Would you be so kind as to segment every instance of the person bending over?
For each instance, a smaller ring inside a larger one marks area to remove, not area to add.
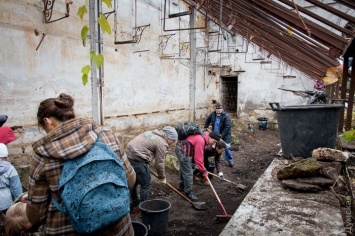
[[[139,135],[129,142],[125,151],[125,154],[136,172],[136,182],[134,186],[131,190],[131,198],[132,202],[131,211],[133,213],[139,212],[139,203],[143,202],[149,199],[149,195],[151,183],[150,164],[155,157],[155,168],[158,174],[158,178],[162,183],[166,183],[165,166],[165,159],[169,147],[175,143],[178,137],[177,133],[174,127],[166,126],[161,130],[156,130],[144,132],[145,133]],[[140,187],[140,196],[138,196],[137,189],[138,184]]]
[[[216,143],[220,138],[220,134],[217,132],[204,132],[204,135],[196,134],[190,135],[184,140],[178,140],[175,149],[175,153],[179,161],[180,166],[179,170],[179,174],[180,182],[178,188],[179,190],[184,192],[185,196],[186,196],[192,201],[197,203],[198,199],[192,192],[193,178],[193,167],[195,163],[203,178],[208,178],[208,173],[205,167],[204,162],[204,147],[207,145],[211,145]]]

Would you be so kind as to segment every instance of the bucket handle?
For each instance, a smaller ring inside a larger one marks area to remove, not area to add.
[[[279,103],[269,103],[269,104],[271,107],[273,111],[277,111],[280,110],[280,106]]]

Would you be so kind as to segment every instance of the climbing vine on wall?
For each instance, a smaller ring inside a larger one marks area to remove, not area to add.
[[[98,19],[98,22],[100,26],[103,33],[106,33],[111,34],[111,28],[105,16],[101,13]],[[93,51],[90,51],[90,59],[96,64],[97,68],[101,67],[104,61],[104,58],[102,54],[97,54]],[[88,81],[88,77],[91,70],[91,69],[90,65],[86,65],[81,69],[82,77],[82,82],[84,86],[86,85]],[[89,27],[86,25],[84,25],[81,30],[81,38],[84,48],[86,44],[87,35],[89,31]],[[84,6],[79,7],[77,15],[79,16],[81,20],[82,20],[87,11],[88,0],[87,0]],[[112,0],[102,0],[102,2],[106,4],[108,8],[112,9]]]

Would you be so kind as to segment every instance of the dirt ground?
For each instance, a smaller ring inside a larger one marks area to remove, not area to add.
[[[240,193],[235,185],[225,182],[221,183],[215,176],[211,181],[227,213],[231,215],[234,213],[259,177],[269,165],[277,153],[280,149],[280,142],[277,130],[259,130],[257,124],[254,124],[255,133],[250,132],[247,128],[247,121],[239,120],[236,117],[235,124],[233,128],[233,133],[238,140],[238,144],[232,146],[232,153],[235,165],[232,167],[227,166],[225,162],[222,162],[225,178],[236,183],[245,185],[247,188],[244,192]],[[203,211],[198,211],[187,201],[167,186],[162,184],[152,175],[152,186],[150,195],[150,199],[163,199],[168,201],[172,204],[169,213],[168,229],[165,235],[170,236],[193,235],[216,236],[222,231],[227,222],[215,223],[216,215],[223,215],[222,209],[210,186],[203,186],[194,184],[193,189],[194,194],[202,201],[206,202],[209,210]],[[167,179],[170,184],[176,187],[178,183],[178,171],[167,169]],[[132,214],[132,220],[141,222],[142,220],[139,214]],[[0,219],[0,226],[3,226],[1,221],[4,219]],[[5,235],[0,232],[0,236]]]
[[[225,182],[221,183],[215,176],[211,181],[228,215],[232,215],[234,213],[257,180],[264,172],[280,149],[280,142],[277,130],[259,130],[257,124],[254,125],[255,133],[250,132],[247,128],[247,122],[237,120],[234,128],[233,126],[233,134],[237,136],[238,145],[232,145],[232,153],[235,163],[234,167],[227,166],[226,162],[223,162],[223,172],[226,179],[236,183],[245,185],[248,188],[242,193],[239,192],[235,185]],[[156,178],[152,176],[153,182],[151,190],[150,199],[163,199],[168,201],[172,204],[169,213],[169,221],[166,236],[194,235],[215,236],[220,234],[227,222],[227,221],[215,223],[216,215],[223,215],[223,211],[210,186],[193,185],[193,193],[202,201],[206,202],[209,210],[203,211],[197,211],[191,204],[176,193],[169,187],[158,182]],[[167,170],[167,182],[177,188],[178,180],[178,172],[174,170]],[[141,221],[139,214],[132,214],[133,221]]]
[[[232,216],[257,180],[264,172],[280,150],[281,146],[277,129],[272,128],[265,130],[259,130],[257,124],[254,124],[255,133],[251,132],[247,129],[248,117],[240,118],[234,117],[233,133],[237,139],[237,144],[232,145],[232,153],[235,163],[234,167],[229,167],[223,160],[223,171],[225,178],[238,184],[244,184],[247,188],[243,193],[239,192],[235,185],[225,182],[222,183],[216,178],[211,179],[212,184],[216,191],[227,213]],[[171,203],[171,207],[169,211],[168,227],[165,236],[199,235],[208,236],[218,236],[225,226],[227,222],[215,222],[216,215],[223,215],[223,210],[212,190],[209,186],[193,185],[193,193],[198,197],[200,201],[204,201],[209,209],[205,211],[198,211],[188,202],[166,185],[162,184],[152,175],[152,186],[150,195],[150,199],[164,199]],[[175,170],[167,169],[167,180],[172,186],[177,187],[178,183],[178,172]],[[133,221],[142,222],[142,219],[139,213],[131,214]],[[0,219],[0,236],[4,235],[2,229],[4,219]],[[30,236],[33,234],[24,234]]]

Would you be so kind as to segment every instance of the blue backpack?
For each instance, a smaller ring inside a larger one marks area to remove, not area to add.
[[[73,229],[80,234],[91,233],[108,227],[129,213],[130,199],[125,169],[122,162],[111,148],[107,145],[101,142],[99,137],[93,146],[90,151],[79,157],[64,162],[64,166],[60,178],[58,189],[60,196],[63,201],[64,206],[60,205],[53,197],[52,200],[58,210],[69,215]]]

